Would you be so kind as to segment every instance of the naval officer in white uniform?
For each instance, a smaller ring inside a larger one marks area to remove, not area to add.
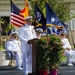
[[[66,33],[63,31],[60,33],[60,38],[63,45],[64,50],[64,54],[67,58],[67,65],[69,66],[73,66],[73,62],[75,62],[75,50],[73,50],[72,51],[71,46],[67,38],[65,38]]]
[[[32,73],[32,45],[30,44],[31,45],[27,44],[28,41],[34,38],[36,38],[36,34],[34,29],[32,25],[32,16],[29,16],[25,18],[26,23],[25,26],[21,27],[19,30],[19,38],[21,42],[21,47],[23,60],[23,71],[25,75],[28,75],[28,73]]]
[[[13,57],[14,55],[16,59],[16,63],[17,69],[22,70],[21,65],[22,64],[21,59],[21,52],[17,39],[18,35],[17,32],[12,32],[11,35],[11,39],[10,40],[6,42],[6,49],[7,51],[11,51],[13,55]]]
[[[43,31],[43,29],[42,28],[38,28],[34,31],[36,31],[36,35],[38,39],[40,39],[42,35]]]

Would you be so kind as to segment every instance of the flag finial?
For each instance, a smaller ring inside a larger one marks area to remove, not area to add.
[[[37,2],[37,0],[33,0],[36,2]]]
[[[45,1],[48,2],[48,0]]]
[[[14,2],[14,0],[11,1]]]

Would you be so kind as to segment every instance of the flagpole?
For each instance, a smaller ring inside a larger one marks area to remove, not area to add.
[[[37,1],[38,0],[34,0],[34,13],[35,15],[35,5]],[[34,23],[34,29],[36,28],[36,23]],[[36,17],[35,16],[34,14],[34,22],[35,22]]]
[[[25,0],[25,7],[26,5],[27,0]]]
[[[37,0],[34,0],[34,6],[36,4]],[[34,9],[35,11],[35,6]]]
[[[25,0],[25,4],[26,2],[26,0]]]
[[[26,6],[26,0],[25,1],[25,8]]]
[[[47,28],[47,23],[46,26],[46,36],[48,39]],[[47,2],[49,1],[47,0],[45,0],[45,5],[46,3]]]
[[[12,12],[12,5],[11,1],[14,2],[14,0],[10,0],[11,8],[10,8]],[[10,16],[10,20],[11,30],[12,32],[12,27],[11,18]],[[11,14],[11,13],[10,12],[10,14]]]

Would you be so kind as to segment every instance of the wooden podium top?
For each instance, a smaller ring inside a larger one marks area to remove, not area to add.
[[[29,39],[28,44],[32,44],[35,43],[36,40],[38,40],[38,38],[35,38],[30,40]]]

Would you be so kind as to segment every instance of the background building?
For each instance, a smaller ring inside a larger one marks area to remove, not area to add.
[[[11,13],[10,9],[11,11],[10,0],[0,0],[0,17],[5,19],[7,21],[6,25],[8,25],[10,22],[10,17]],[[74,38],[75,36],[75,18],[71,20],[67,23],[69,26],[69,33],[68,37],[72,45],[73,41],[75,42]],[[74,13],[75,11],[75,0],[57,0],[62,3],[62,2],[66,3],[67,7],[68,7],[69,11]],[[23,9],[25,6],[25,0],[14,0],[14,3],[21,9]],[[2,26],[2,31],[4,28],[2,24]],[[4,32],[3,34],[5,34]],[[63,15],[63,14],[62,13],[62,15]]]

